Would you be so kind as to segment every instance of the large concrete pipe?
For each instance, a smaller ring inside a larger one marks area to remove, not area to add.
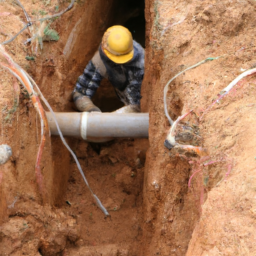
[[[105,142],[110,140],[114,138],[123,138],[127,137],[136,138],[143,138],[148,137],[149,119],[149,113],[113,113],[85,112],[81,113],[75,112],[65,112],[61,113],[55,112],[56,119],[64,136],[69,136],[81,138],[88,141],[95,142]],[[50,129],[52,135],[58,135],[58,131],[52,115],[50,112],[46,112],[47,117]]]

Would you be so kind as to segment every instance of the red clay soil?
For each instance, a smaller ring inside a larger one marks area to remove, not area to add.
[[[14,153],[10,161],[0,167],[3,177],[0,187],[0,255],[73,255],[135,255],[143,256],[164,255],[192,256],[243,255],[256,255],[255,234],[256,198],[255,121],[256,104],[255,99],[256,86],[255,75],[244,79],[225,97],[208,110],[221,91],[243,71],[255,66],[256,9],[254,0],[232,1],[179,1],[149,1],[145,2],[146,30],[146,42],[145,77],[142,88],[142,111],[150,114],[149,139],[122,139],[100,145],[68,138],[68,142],[78,157],[87,179],[93,190],[111,214],[111,218],[106,218],[97,206],[82,179],[73,160],[58,138],[48,138],[41,165],[44,181],[44,192],[40,193],[36,182],[35,171],[36,154],[40,140],[40,120],[25,92],[16,92],[19,86],[14,78],[6,71],[0,69],[1,144],[10,144]],[[59,32],[60,38],[59,42],[45,42],[42,51],[38,50],[34,62],[24,58],[33,54],[30,47],[23,42],[31,36],[27,30],[5,47],[12,58],[34,78],[55,111],[75,111],[70,96],[76,80],[97,48],[105,29],[113,23],[113,14],[117,5],[115,1],[95,1],[77,1],[73,9],[51,23],[51,27]],[[222,57],[206,63],[184,73],[170,84],[167,99],[169,113],[173,119],[193,109],[200,120],[197,125],[203,140],[201,146],[208,150],[209,158],[206,163],[198,157],[188,158],[166,149],[163,144],[170,126],[164,114],[163,89],[168,80],[179,72],[204,59],[218,56]],[[0,43],[16,34],[24,25],[25,17],[21,8],[13,3],[0,2]],[[23,2],[24,7],[33,19],[46,13],[52,14],[67,7],[69,3],[62,1],[35,1]],[[104,82],[94,101],[106,112],[119,107],[109,83]],[[15,103],[19,98],[19,106]]]
[[[254,130],[255,122],[255,93],[256,87],[255,76],[245,79],[226,97],[207,112],[206,110],[225,87],[243,71],[254,66],[256,62],[255,30],[256,18],[254,5],[247,1],[156,1],[146,6],[151,15],[147,17],[150,24],[147,28],[147,47],[146,62],[151,64],[147,66],[143,90],[143,94],[150,95],[144,107],[149,109],[150,117],[150,132],[149,141],[150,145],[147,155],[144,185],[144,199],[143,251],[144,255],[185,255],[189,256],[224,255],[255,255],[255,209],[256,205],[255,174],[256,166],[254,145],[256,141]],[[223,56],[187,72],[172,82],[169,88],[168,104],[172,119],[193,109],[199,117],[205,114],[199,124],[200,132],[204,140],[203,146],[208,150],[212,161],[220,161],[205,168],[193,177],[191,188],[188,188],[188,179],[197,170],[195,165],[189,166],[187,162],[178,157],[174,157],[163,145],[166,135],[166,130],[169,126],[163,110],[163,89],[168,80],[180,71],[209,57]]]

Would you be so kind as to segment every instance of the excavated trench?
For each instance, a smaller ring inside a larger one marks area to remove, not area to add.
[[[58,137],[52,137],[45,150],[41,165],[47,193],[42,195],[36,190],[37,186],[34,176],[34,153],[37,149],[38,133],[39,129],[36,113],[23,115],[19,118],[24,123],[30,123],[33,129],[23,126],[18,130],[22,134],[27,134],[23,140],[17,138],[17,144],[13,149],[16,159],[23,159],[12,164],[9,180],[17,187],[21,195],[16,205],[22,210],[11,209],[9,214],[13,227],[22,222],[24,217],[35,230],[33,240],[29,232],[25,235],[23,243],[32,239],[39,255],[154,255],[160,255],[160,248],[178,248],[174,255],[185,255],[198,213],[197,207],[187,194],[187,185],[190,168],[188,164],[174,157],[170,159],[162,144],[158,147],[158,141],[162,141],[164,135],[158,131],[155,123],[155,111],[150,104],[156,104],[163,94],[156,87],[161,71],[160,63],[164,60],[161,51],[157,52],[152,47],[150,31],[155,19],[151,16],[155,7],[153,1],[146,1],[146,7],[143,0],[127,0],[123,1],[113,0],[96,0],[92,2],[79,3],[78,7],[64,15],[61,21],[57,22],[56,29],[62,31],[59,43],[45,48],[41,59],[38,58],[36,68],[31,68],[31,73],[41,87],[43,93],[53,107],[55,112],[76,111],[70,96],[76,81],[100,44],[103,33],[110,26],[120,24],[130,29],[135,40],[146,47],[145,75],[142,87],[142,111],[151,114],[149,139],[120,139],[101,144],[91,143],[68,137],[67,141],[76,154],[92,189],[110,213],[112,218],[105,218],[93,199],[80,174],[74,161]],[[122,106],[109,82],[104,79],[93,100],[103,112],[113,111]],[[174,107],[176,116],[180,114],[183,104],[177,99]],[[7,201],[11,203],[16,196],[14,188],[7,196]],[[54,214],[46,205],[53,205],[57,208]],[[15,169],[23,171],[15,176]],[[29,159],[25,151],[29,147]],[[146,13],[147,25],[145,21],[144,8]],[[188,214],[194,214],[192,219]],[[172,249],[162,249],[167,251]]]
[[[149,112],[149,139],[119,139],[103,144],[94,144],[71,138],[65,138],[76,154],[92,189],[111,214],[111,218],[106,218],[96,204],[84,183],[74,161],[58,137],[47,138],[40,165],[42,176],[35,172],[36,153],[40,143],[40,119],[25,91],[21,91],[17,108],[18,84],[9,73],[1,69],[1,95],[0,99],[1,117],[1,143],[11,145],[14,156],[0,168],[0,255],[88,256],[95,255],[111,256],[124,255],[162,256],[235,255],[255,255],[255,181],[255,76],[246,77],[235,90],[210,109],[208,108],[225,86],[244,70],[255,68],[255,1],[211,1],[145,0],[145,20],[144,15],[144,1],[93,0],[77,0],[73,8],[51,23],[51,27],[60,34],[59,42],[45,42],[42,51],[35,55],[33,62],[24,57],[33,55],[30,47],[23,44],[32,35],[25,30],[5,48],[12,58],[33,77],[51,105],[56,112],[76,111],[70,97],[76,81],[99,46],[104,31],[113,24],[123,24],[131,30],[135,39],[145,46],[145,73],[142,89],[141,107],[143,112]],[[187,71],[171,82],[167,98],[172,119],[192,109],[202,118],[199,127],[203,140],[203,147],[209,150],[211,159],[207,166],[196,160],[193,164],[166,149],[163,145],[169,125],[164,113],[163,102],[163,89],[167,82],[182,70],[209,57],[222,56]],[[1,30],[0,41],[5,41],[23,28],[25,20],[23,9],[9,1],[0,1]],[[55,13],[68,7],[69,1],[32,1],[21,1],[29,15],[34,19],[38,13]],[[111,85],[104,80],[93,101],[104,111],[111,111],[121,106]]]
[[[59,111],[76,111],[70,96],[78,76],[82,74],[83,70],[99,46],[102,37],[106,29],[113,25],[124,25],[132,32],[134,39],[144,46],[145,46],[145,28],[144,5],[144,1],[133,1],[135,0],[117,1],[111,0],[106,2],[97,0],[94,4],[89,4],[84,6],[84,10],[77,10],[76,18],[72,20],[72,29],[63,42],[63,51],[65,58],[65,62],[68,73],[62,85],[66,89],[62,92],[65,96],[66,101],[60,99],[61,102],[57,103],[59,107]],[[123,106],[122,102],[118,98],[114,90],[113,86],[109,83],[107,79],[103,79],[99,88],[93,98],[93,102],[100,108],[102,112],[111,112]],[[69,172],[66,170],[63,179],[62,185],[57,187],[54,201],[56,205],[58,205],[66,186],[63,186],[66,182]],[[62,146],[58,138],[53,138],[54,142],[52,143],[54,159],[55,158],[58,164],[61,157],[59,153]],[[103,144],[99,144],[89,143],[90,147],[99,155]],[[68,166],[66,162],[63,166],[64,169]],[[56,100],[56,97],[52,96],[52,100]],[[69,158],[65,153],[65,160]],[[52,77],[49,79],[52,84]],[[87,15],[82,15],[84,11]],[[78,142],[81,143],[88,144],[85,142]],[[43,83],[47,84],[47,80]],[[58,174],[56,179],[59,179]]]
[[[65,206],[68,214],[73,213],[76,217],[81,230],[81,237],[76,243],[81,249],[73,248],[73,252],[80,251],[96,252],[108,255],[151,255],[148,243],[157,253],[159,245],[174,248],[178,247],[176,255],[185,255],[198,213],[198,208],[187,194],[187,185],[190,168],[188,164],[176,158],[166,159],[162,162],[157,161],[154,169],[145,163],[149,144],[147,139],[125,139],[103,144],[88,143],[81,141],[72,140],[73,147],[78,156],[90,184],[94,191],[111,214],[111,219],[104,219],[102,213],[93,201],[78,172],[75,163],[71,161],[69,176],[65,181],[67,189],[63,191],[65,195],[61,201],[54,201],[64,207],[64,201],[70,202],[72,206]],[[145,43],[145,30],[144,1],[111,1],[111,6],[102,1],[98,2],[105,14],[96,20],[92,9],[92,20],[88,29],[88,16],[83,17],[77,21],[75,27],[77,36],[70,48],[72,52],[66,52],[69,64],[73,61],[75,67],[69,76],[75,81],[97,48],[105,29],[111,25],[120,24],[128,27],[132,33],[135,40],[147,47],[146,51],[150,51],[151,44],[149,40]],[[122,106],[109,82],[105,79],[93,99],[94,103],[104,112],[112,111]],[[152,95],[151,84],[159,76],[149,64],[152,60],[146,55],[145,69],[145,76],[142,88],[142,111],[148,112],[148,103]],[[174,100],[175,115],[180,115],[183,104],[180,100]],[[155,161],[149,150],[146,161]],[[162,55],[154,57],[154,62],[161,61]],[[81,51],[86,48],[86,52],[81,56]],[[153,151],[156,144],[153,140],[152,144]],[[59,153],[55,153],[55,157],[59,158]],[[192,214],[192,218],[188,215],[188,211]],[[166,151],[161,146],[161,151]],[[160,240],[155,238],[161,236]],[[162,152],[164,156],[167,152]],[[152,3],[148,2],[148,6]]]
[[[69,242],[69,255],[79,252],[88,252],[88,255],[134,255],[139,251],[139,247],[142,237],[142,219],[143,215],[142,208],[144,166],[148,143],[148,139],[130,139],[114,140],[108,143],[89,143],[75,139],[69,140],[79,160],[90,185],[103,204],[111,214],[111,218],[105,219],[103,214],[96,205],[82,179],[73,160],[68,165],[64,164],[60,167],[66,169],[60,186],[56,191],[55,205],[64,208],[66,213],[76,216],[80,232],[80,239],[75,243]],[[73,62],[74,66],[67,80],[75,82],[99,45],[104,32],[107,27],[114,25],[124,25],[131,31],[135,40],[145,47],[145,30],[144,1],[108,1],[108,5],[102,1],[97,1],[105,14],[100,17],[95,18],[93,9],[89,29],[88,24],[89,19],[87,15],[78,19],[64,47],[64,53],[67,58],[67,66]],[[122,103],[118,99],[112,86],[107,80],[103,80],[100,87],[93,99],[94,103],[104,112],[109,112],[122,107]],[[55,162],[59,162],[62,157],[59,150],[61,146],[57,138],[54,138],[52,143]],[[71,101],[68,106],[64,106],[65,111],[74,111]],[[48,254],[44,247],[39,250],[43,255]],[[80,50],[85,49],[86,45],[86,51],[82,56]],[[71,206],[66,203],[70,202]],[[56,180],[60,178],[56,176]]]

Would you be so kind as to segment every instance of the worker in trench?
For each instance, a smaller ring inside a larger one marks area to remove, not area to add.
[[[127,28],[118,25],[110,27],[104,34],[98,50],[93,57],[84,70],[83,74],[78,79],[73,92],[73,99],[77,109],[83,112],[102,112],[98,107],[94,105],[91,99],[100,85],[100,83],[103,78],[107,78],[113,86],[119,99],[123,102],[125,106],[115,112],[122,113],[127,113],[140,112],[141,86],[144,74],[144,49],[140,44],[133,40],[131,33]]]

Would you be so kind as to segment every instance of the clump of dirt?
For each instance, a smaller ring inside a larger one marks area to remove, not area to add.
[[[77,225],[77,220],[73,217],[65,215],[63,211],[59,209],[55,209],[55,210],[48,206],[42,206],[30,201],[23,201],[19,200],[16,204],[9,209],[9,221],[3,224],[0,229],[0,233],[1,255],[59,255],[68,245],[76,242],[80,236],[80,231]]]

